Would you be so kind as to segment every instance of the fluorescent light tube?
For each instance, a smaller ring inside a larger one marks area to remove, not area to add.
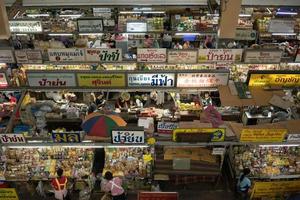
[[[297,34],[295,33],[272,33],[272,35],[277,36],[283,35],[284,36],[290,36],[288,35],[292,36]]]
[[[249,14],[239,14],[239,17],[251,17],[253,15]]]
[[[295,12],[287,12],[279,11],[275,13],[277,14],[275,15],[296,15],[299,13]]]
[[[73,34],[71,33],[50,33],[47,35],[52,36],[73,36]]]
[[[166,12],[164,11],[143,11],[144,14],[163,14]]]
[[[100,36],[104,34],[102,33],[79,33],[79,35],[100,35]]]
[[[59,17],[67,17],[78,18],[82,16],[82,14],[60,14]]]
[[[20,36],[27,36],[29,34],[22,33],[18,33],[15,35]]]
[[[202,35],[199,33],[176,33],[175,35],[179,36],[190,35]]]
[[[298,144],[283,144],[277,145],[273,144],[275,145],[259,145],[259,147],[297,147],[300,145]]]
[[[140,14],[143,12],[139,11],[120,11],[120,14]]]
[[[48,17],[51,15],[46,13],[44,14],[27,14],[28,17]]]

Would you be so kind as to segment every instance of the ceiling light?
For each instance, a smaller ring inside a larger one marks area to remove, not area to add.
[[[50,33],[47,35],[52,36],[73,36],[73,34],[71,33]]]
[[[82,14],[60,14],[59,17],[65,17],[78,18],[82,16]]]
[[[239,14],[239,17],[251,17],[253,15],[249,14]]]
[[[120,14],[140,14],[143,12],[139,11],[120,11]]]
[[[145,11],[142,13],[147,14],[165,14],[165,11]]]
[[[174,35],[179,36],[192,35],[198,36],[196,35],[202,35],[199,33],[177,33]]]
[[[104,34],[102,33],[79,33],[79,35],[84,35],[82,36],[87,35],[95,35],[102,36]]]
[[[51,15],[46,13],[44,14],[27,14],[28,17],[48,17]]]
[[[296,15],[299,13],[295,12],[287,12],[279,11],[275,13],[277,14],[275,15]]]
[[[272,33],[272,35],[277,36],[294,36],[297,34],[295,33]]]
[[[278,145],[272,144],[274,145],[259,145],[259,147],[296,147],[300,145],[298,144],[282,144]]]

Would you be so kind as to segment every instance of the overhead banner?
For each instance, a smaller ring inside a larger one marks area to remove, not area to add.
[[[15,50],[15,56],[18,64],[19,63],[23,64],[25,63],[36,64],[43,63],[43,61],[42,54],[40,50]]]
[[[241,29],[237,29],[236,32],[235,40],[256,40],[257,32],[254,30]]]
[[[112,130],[111,136],[112,144],[144,144],[145,142],[145,135],[144,130],[129,130],[121,129],[119,130]]]
[[[4,88],[8,87],[8,82],[7,81],[6,74],[4,72],[0,72],[0,88]]]
[[[111,73],[102,74],[92,73],[79,73],[78,75],[77,73],[78,86],[81,87],[103,88],[110,87],[117,87],[121,88],[125,87],[125,74],[119,73]]]
[[[0,188],[0,199],[3,200],[19,200],[17,193],[15,188]]]
[[[198,56],[198,62],[202,63],[205,62],[226,62],[230,63],[235,62],[240,62],[242,58],[243,49],[199,49]]]
[[[15,63],[14,55],[13,54],[12,50],[0,50],[0,63]]]
[[[79,62],[84,62],[85,60],[85,53],[84,49],[69,48],[67,49],[48,49],[48,51],[49,61],[56,62]]]
[[[173,64],[181,64],[179,63],[188,64],[193,64],[197,63],[197,51],[175,50],[169,50],[168,53],[168,63]]]
[[[282,51],[278,50],[279,51],[269,50],[256,50],[258,51],[250,50],[246,50],[244,54],[244,62],[247,63],[251,63],[255,64],[264,63],[268,64],[273,63],[280,63],[282,54]]]
[[[89,61],[94,62],[92,61],[99,62],[118,62],[122,61],[122,49],[85,49],[86,57],[86,61]]]
[[[78,27],[78,31],[82,33],[98,33],[103,31],[103,23],[102,19],[97,19],[93,18],[95,19],[78,19],[77,23]]]
[[[166,53],[166,49],[164,48],[138,48],[137,51],[137,62],[156,62],[166,62],[166,57],[167,59]]]
[[[39,33],[43,32],[42,23],[40,20],[11,20],[13,21],[9,21],[10,31],[13,33]]]
[[[287,129],[252,129],[248,128],[250,129],[242,129],[242,131],[240,137],[240,141],[243,142],[282,142],[284,139],[287,133]]]
[[[292,87],[295,87],[300,86],[300,74],[250,74],[249,82],[248,85],[251,86],[261,87],[272,86]]]
[[[34,87],[48,87],[59,88],[72,87],[76,87],[76,81],[75,74],[73,73],[54,73],[50,72],[44,73],[38,73],[28,72],[27,74],[28,84],[29,86]]]
[[[173,130],[173,141],[178,142],[219,142],[224,141],[225,137],[225,128],[193,128],[189,129],[181,128],[177,128]]]
[[[147,73],[139,74],[131,73],[133,74],[128,74],[128,87],[170,87],[174,87],[175,85],[175,74],[173,73]]]
[[[295,25],[296,24],[294,20],[288,19],[280,19],[276,18],[278,19],[271,19],[269,23],[269,27],[268,32],[273,33],[294,33]]]
[[[229,74],[230,73],[178,73],[177,78],[177,87],[182,88],[199,88],[203,87],[207,88],[211,87],[215,87],[228,84]]]

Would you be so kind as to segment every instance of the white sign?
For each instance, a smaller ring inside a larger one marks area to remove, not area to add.
[[[137,61],[140,62],[166,62],[166,49],[162,48],[138,48],[137,51]]]
[[[18,64],[19,63],[30,63],[32,64],[41,63],[43,62],[42,55],[40,50],[15,50],[15,56]]]
[[[128,87],[174,87],[175,85],[175,74],[171,73],[145,73],[143,74],[128,74]]]
[[[14,21],[9,21],[10,31],[13,33],[39,33],[43,32],[42,23],[41,21],[37,20],[12,20]]]
[[[52,87],[56,88],[63,87],[61,88],[68,87],[76,87],[76,83],[75,74],[71,73],[48,73],[50,72],[44,73],[38,73],[28,72],[27,75],[28,81],[28,85],[32,87]]]
[[[188,88],[193,88],[200,87],[198,88],[205,87],[215,87],[223,85],[227,85],[229,77],[229,73],[179,73],[177,77],[177,87]]]
[[[300,134],[288,134],[287,142],[288,141],[300,141]]]
[[[249,30],[237,29],[236,31],[235,40],[255,40],[256,38],[257,33],[256,32],[255,30]]]
[[[181,63],[188,64],[192,64],[197,63],[197,51],[193,51],[177,50],[169,50],[168,53],[168,63],[180,64]]]
[[[199,49],[198,56],[198,62],[232,62],[240,62],[242,58],[242,54],[243,50],[241,49]]]
[[[167,135],[171,135],[174,129],[178,128],[178,125],[180,125],[176,122],[158,122],[157,126],[157,130],[159,134]]]
[[[15,61],[12,50],[0,50],[0,63],[15,63]]]
[[[103,23],[102,19],[78,19],[77,23],[78,25],[78,30],[79,32],[90,33],[95,33],[102,32],[103,30]]]
[[[12,143],[26,143],[26,142],[25,138],[23,134],[0,134],[0,137],[1,143],[5,144]]]
[[[85,49],[86,57],[86,61],[107,62],[118,62],[122,61],[122,49],[118,49],[118,48],[116,49]]]
[[[5,88],[9,85],[8,84],[5,73],[2,73],[1,71],[0,76],[0,88]]]
[[[68,49],[48,49],[48,51],[49,61],[58,62],[78,61],[85,61],[85,53],[84,49],[81,49],[72,48]]]
[[[127,32],[147,32],[147,23],[145,22],[127,22],[126,28]]]
[[[294,33],[295,23],[295,21],[294,20],[278,19],[271,19],[270,22],[268,31],[271,33]]]
[[[225,148],[213,148],[212,155],[224,155],[225,151]]]
[[[145,142],[145,135],[143,130],[139,131],[121,130],[113,130],[112,133],[112,143],[115,144],[144,144]]]
[[[260,63],[280,63],[282,54],[282,51],[270,51],[266,50],[248,51],[246,49],[244,57],[244,62],[247,63],[259,64]]]

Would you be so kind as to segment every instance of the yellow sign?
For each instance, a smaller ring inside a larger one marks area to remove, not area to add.
[[[84,74],[77,74],[78,81],[78,85],[81,87],[91,87],[96,88],[115,87],[125,87],[125,74],[108,74],[110,73],[104,74],[99,74],[95,73],[95,74],[90,73],[86,73]]]
[[[178,143],[178,134],[185,134],[188,136],[190,136],[192,134],[208,134],[211,136],[210,141],[213,142],[219,142],[224,141],[225,135],[225,129],[223,128],[198,128],[186,129],[178,128],[173,130],[173,141],[177,141]],[[197,138],[193,138],[191,142],[200,142],[196,140],[198,139]]]
[[[16,192],[15,188],[0,188],[0,199],[3,200],[19,200],[18,196]]]
[[[254,187],[252,191],[251,198],[272,197],[280,196],[280,195],[294,192],[298,192],[300,187],[300,181],[298,180],[294,181],[280,181],[260,182],[256,182],[254,183]]]
[[[284,138],[287,133],[287,129],[243,129],[241,133],[240,140],[240,141],[245,142],[282,142]]]
[[[300,74],[251,74],[249,82],[249,86],[257,86],[261,87],[270,86],[282,86],[289,87],[300,86]]]

